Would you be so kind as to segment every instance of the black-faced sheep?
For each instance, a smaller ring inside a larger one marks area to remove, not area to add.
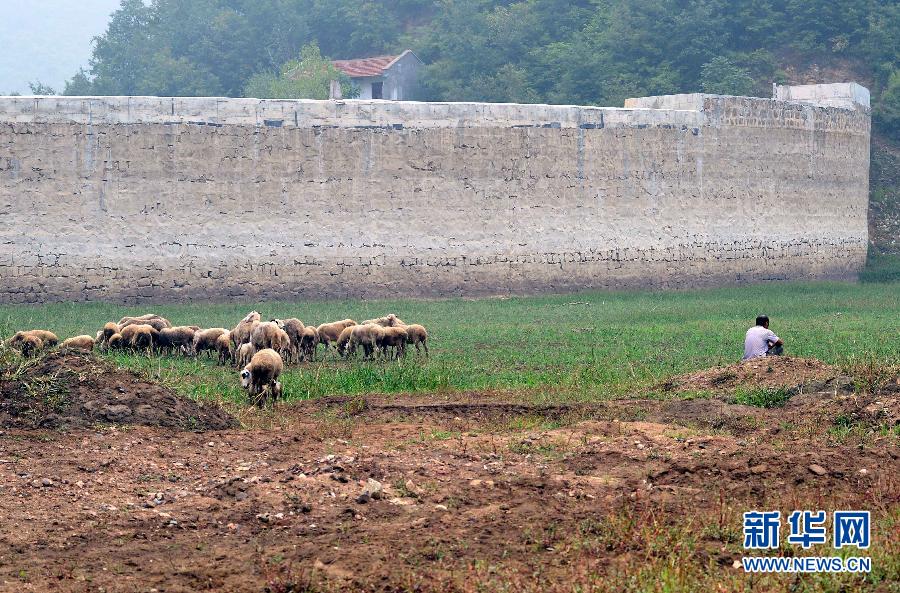
[[[228,333],[228,330],[221,328],[212,328],[201,330],[194,333],[194,337],[192,347],[192,355],[199,356],[202,352],[206,351],[208,358],[211,358],[211,353],[216,351],[216,346],[218,338],[223,335]]]
[[[251,343],[244,343],[236,350],[236,356],[238,368],[242,368],[249,364],[256,350]]]
[[[290,347],[290,339],[287,333],[279,327],[277,323],[273,322],[263,322],[256,326],[252,332],[250,342],[258,352],[267,349],[272,349],[279,353],[287,351]]]
[[[398,326],[396,327],[392,326],[383,328],[383,334],[380,339],[378,344],[384,357],[388,357],[388,349],[393,349],[393,356],[399,360],[405,353],[405,347],[408,337],[406,329]]]
[[[135,350],[153,348],[156,344],[159,331],[147,324],[139,324],[137,325],[129,325],[125,327],[119,332],[122,337],[125,347]]]
[[[380,318],[363,321],[360,325],[375,324],[384,327],[394,327],[407,325],[403,321],[394,314],[388,314],[388,315]]]
[[[189,326],[181,326],[172,328],[165,328],[159,332],[157,343],[158,348],[162,352],[170,353],[173,351],[177,351],[183,354],[188,354],[192,352],[193,348],[193,343],[196,330]]]
[[[260,322],[261,316],[258,312],[252,311],[245,316],[235,327],[231,332],[232,341],[236,351],[242,344],[250,342],[250,337],[253,330]]]
[[[21,338],[17,345],[23,356],[28,357],[35,355],[44,348],[44,343],[38,336],[31,334],[27,334]]]
[[[234,353],[231,342],[230,332],[223,333],[216,340],[216,350],[218,354],[218,360],[219,364],[223,365],[227,363],[233,362],[234,357]]]
[[[253,355],[251,361],[241,372],[241,381],[242,387],[249,390],[250,402],[261,406],[265,405],[265,391],[268,390],[274,402],[280,391],[280,386],[277,381],[283,369],[283,362],[281,356],[273,349],[264,349]]]
[[[338,340],[342,331],[347,327],[356,326],[357,324],[353,319],[346,319],[345,320],[329,323],[320,324],[317,328],[320,342],[324,344],[326,349]]]
[[[351,332],[350,339],[347,350],[348,354],[353,354],[358,346],[362,346],[365,358],[371,358],[379,347],[379,342],[383,339],[385,328],[379,325],[372,324],[354,326]]]
[[[427,344],[428,334],[424,326],[417,324],[413,324],[405,326],[407,334],[407,343],[415,345],[416,352],[420,353],[419,345],[421,344],[424,349],[426,356],[429,354]]]
[[[74,349],[88,351],[92,351],[95,345],[95,339],[88,335],[81,335],[66,339],[62,342],[61,347],[63,349]]]
[[[120,329],[118,324],[111,322],[107,322],[103,327],[98,334],[98,343],[102,345],[107,344],[111,336],[116,333],[119,333]]]
[[[107,347],[111,350],[124,349],[126,346],[123,336],[119,333],[115,333],[108,339],[107,343]]]
[[[319,335],[316,327],[305,327],[301,337],[301,341],[300,350],[302,359],[311,362],[315,360],[315,356],[316,348],[319,342]]]
[[[338,354],[343,357],[347,358],[350,354],[348,349],[351,337],[354,327],[360,327],[358,326],[350,326],[345,328],[335,342],[335,346]]]

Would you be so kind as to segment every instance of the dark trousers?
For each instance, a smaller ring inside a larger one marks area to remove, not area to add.
[[[771,345],[767,351],[766,356],[778,356],[783,355],[784,350],[783,345],[779,344],[777,345]]]

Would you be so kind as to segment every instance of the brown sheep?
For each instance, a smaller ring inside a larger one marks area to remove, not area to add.
[[[282,320],[273,320],[287,333],[290,343],[287,360],[289,363],[291,360],[300,361],[302,354],[302,339],[305,328],[304,324],[299,319],[293,318]]]
[[[67,349],[75,349],[88,351],[92,351],[95,345],[95,339],[88,335],[82,335],[70,338],[63,341],[60,348]]]
[[[159,332],[157,346],[161,352],[171,353],[175,349],[184,354],[187,354],[193,351],[193,343],[196,330],[189,326],[179,326],[172,328],[165,328]]]
[[[242,344],[250,342],[250,337],[253,330],[260,322],[261,316],[258,312],[252,311],[245,316],[235,327],[231,332],[232,342],[236,351]]]
[[[384,357],[388,357],[388,349],[392,347],[394,357],[399,360],[405,353],[405,347],[408,337],[407,330],[403,327],[396,327],[393,326],[384,328],[382,337],[380,339],[378,344]]]
[[[215,346],[218,353],[218,362],[222,365],[233,362],[234,358],[234,353],[231,342],[230,332],[220,335],[216,340]]]
[[[159,333],[154,327],[144,324],[130,325],[123,328],[120,333],[122,337],[124,346],[133,350],[153,348],[156,345]]]
[[[384,327],[390,327],[405,326],[406,324],[394,314],[388,314],[388,315],[380,318],[363,321],[360,325],[375,324]]]
[[[118,333],[120,329],[118,324],[111,322],[107,322],[100,331],[98,335],[98,342],[102,345],[107,344],[109,339],[113,334]]]
[[[383,339],[385,328],[379,325],[372,324],[353,326],[351,333],[347,351],[351,354],[355,353],[357,347],[362,346],[365,358],[371,358],[376,352],[378,348],[380,340]]]
[[[316,348],[319,342],[319,335],[317,329],[314,327],[310,326],[304,328],[301,338],[300,350],[302,359],[311,362],[315,360],[315,356]]]
[[[346,358],[349,354],[348,349],[351,337],[354,327],[360,327],[358,326],[349,326],[344,329],[336,341],[335,346],[338,354]]]
[[[38,336],[31,334],[25,334],[17,344],[17,346],[20,350],[23,356],[28,357],[35,355],[44,348],[44,342]]]
[[[279,327],[277,323],[273,322],[263,322],[256,326],[251,334],[251,343],[258,352],[268,348],[280,353],[288,351],[290,347],[290,339],[287,333]]]
[[[123,336],[119,333],[115,333],[108,339],[107,343],[107,347],[111,350],[120,349],[124,349],[126,345]]]
[[[274,402],[280,393],[280,386],[277,381],[283,369],[283,362],[281,356],[272,349],[264,349],[253,355],[251,361],[241,372],[241,381],[242,387],[249,390],[250,402],[261,406],[265,405],[265,392],[267,388]]]
[[[249,364],[256,351],[252,344],[246,343],[240,346],[236,352],[236,356],[238,368],[242,368]]]
[[[171,328],[172,324],[166,319],[154,314],[150,314],[138,317],[126,317],[122,319],[118,325],[119,329],[123,329],[131,325],[148,325],[159,331],[163,329]]]
[[[211,358],[211,353],[217,350],[216,346],[218,338],[222,335],[227,334],[228,330],[221,328],[211,328],[195,332],[192,347],[192,355],[199,356],[202,352],[206,351],[208,358]]]
[[[345,319],[345,320],[329,323],[322,324],[317,327],[317,331],[319,335],[319,341],[325,345],[326,351],[331,344],[336,342],[345,328],[357,325],[355,321],[351,319]]]
[[[407,344],[414,344],[416,349],[417,354],[420,353],[419,345],[421,344],[427,357],[429,353],[427,344],[428,334],[424,326],[416,324],[405,326],[407,333]]]
[[[45,330],[34,329],[36,330],[29,330],[16,332],[13,337],[8,340],[8,344],[18,347],[27,336],[33,336],[39,339],[42,343],[42,347],[47,347],[47,348],[55,346],[59,343],[58,337],[52,332]]]

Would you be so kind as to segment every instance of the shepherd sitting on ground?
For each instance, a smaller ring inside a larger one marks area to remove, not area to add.
[[[783,354],[783,341],[773,332],[769,328],[769,318],[764,315],[756,317],[756,325],[747,331],[745,339],[744,361],[759,357],[779,355]]]

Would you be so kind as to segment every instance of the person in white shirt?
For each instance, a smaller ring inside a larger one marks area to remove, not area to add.
[[[783,341],[773,332],[769,328],[769,318],[764,315],[756,317],[756,325],[748,330],[745,338],[744,361],[759,357],[778,355],[783,354]]]

